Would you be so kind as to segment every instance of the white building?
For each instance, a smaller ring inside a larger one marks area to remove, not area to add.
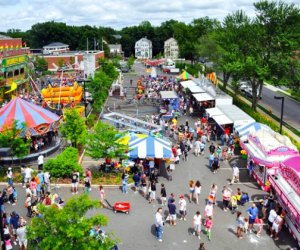
[[[164,54],[165,58],[172,59],[178,59],[179,57],[179,47],[176,39],[172,38],[170,38],[164,42]]]
[[[43,46],[43,54],[46,55],[57,55],[64,52],[68,52],[69,50],[69,45],[63,43],[57,42],[53,43],[51,43],[45,46]]]
[[[139,59],[151,59],[152,57],[152,42],[146,38],[142,38],[136,42],[135,45],[135,57]]]
[[[123,55],[122,46],[121,44],[108,44],[108,45],[110,52],[111,55]]]

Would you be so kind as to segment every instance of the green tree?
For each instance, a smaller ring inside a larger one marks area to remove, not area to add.
[[[50,172],[51,176],[58,178],[64,178],[71,177],[73,172],[73,171],[77,171],[81,174],[83,172],[82,168],[78,163],[78,148],[68,147],[54,159],[50,159],[45,163],[44,170]]]
[[[83,145],[85,142],[87,134],[87,130],[85,122],[85,118],[82,117],[76,109],[72,109],[67,111],[64,113],[64,118],[65,122],[60,126],[60,130],[63,138],[64,138],[71,141],[71,142],[74,147],[78,147],[79,145]]]
[[[122,144],[117,141],[120,136],[120,134],[114,127],[100,121],[99,121],[97,125],[94,127],[94,131],[88,135],[88,138],[86,148],[87,155],[91,156],[93,159],[108,158],[110,159],[118,157],[125,158],[127,157],[125,152],[128,151],[128,146]]]
[[[91,200],[88,195],[83,195],[71,198],[61,210],[54,205],[45,207],[42,203],[38,208],[42,216],[33,218],[27,229],[27,239],[39,249],[52,250],[58,250],[62,249],[67,250],[80,250],[84,249],[89,250],[104,250],[111,249],[116,243],[108,233],[106,237],[96,237],[90,236],[90,230],[97,226],[106,226],[108,223],[108,219],[103,215],[98,213],[92,216],[86,214],[93,209],[99,208],[99,201]]]
[[[48,63],[43,57],[39,57],[37,56],[35,60],[34,66],[35,64],[35,70],[43,73],[48,70]]]
[[[129,70],[131,70],[135,60],[133,55],[132,55],[128,58],[127,62],[127,66]]]
[[[59,68],[63,67],[65,64],[64,60],[61,58],[58,60],[58,64]]]
[[[0,133],[0,147],[5,147],[10,148],[10,150],[12,157],[15,157],[22,158],[29,154],[29,152],[30,140],[21,137],[21,134],[24,134],[26,130],[26,124],[21,124],[17,121],[15,120],[12,125],[12,126],[5,128],[4,127],[4,132]]]

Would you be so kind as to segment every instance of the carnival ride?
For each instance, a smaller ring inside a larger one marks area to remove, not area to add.
[[[74,82],[74,85],[71,87],[67,86],[55,87],[54,88],[50,85],[49,84],[47,88],[42,89],[41,94],[43,98],[46,102],[55,103],[73,103],[77,104],[82,101],[83,91],[83,87],[79,86],[77,82]]]

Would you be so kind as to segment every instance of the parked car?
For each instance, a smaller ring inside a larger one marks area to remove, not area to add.
[[[240,81],[239,84],[239,89],[240,91],[245,93],[246,89],[252,88],[250,87],[250,83],[247,81]]]
[[[246,89],[245,90],[245,95],[250,98],[253,98],[253,91],[251,87],[250,87]],[[257,88],[257,96],[259,96],[259,91]],[[259,99],[262,99],[261,95]]]
[[[91,93],[86,91],[85,94],[86,101],[93,103],[92,102],[94,101]]]
[[[121,69],[122,73],[128,73],[129,71],[128,67],[124,66],[122,66]]]

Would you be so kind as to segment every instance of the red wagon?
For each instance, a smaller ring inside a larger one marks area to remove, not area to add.
[[[106,200],[105,200],[109,206],[114,212],[114,213],[121,212],[128,214],[130,210],[130,206],[131,207],[129,202],[116,202],[113,206]]]

